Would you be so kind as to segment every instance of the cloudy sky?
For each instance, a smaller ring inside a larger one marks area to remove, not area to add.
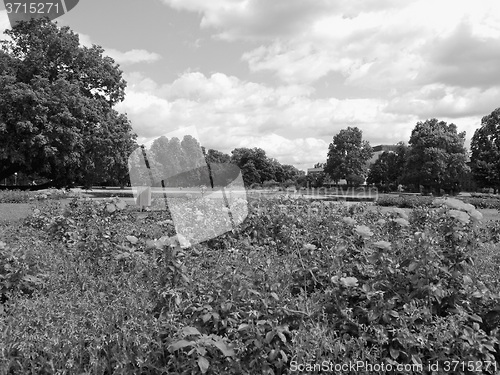
[[[202,145],[229,153],[235,147],[261,147],[270,156],[304,170],[316,163],[325,161],[328,145],[338,130],[357,125],[371,145],[407,142],[417,121],[433,118],[455,123],[460,131],[467,131],[467,146],[482,117],[500,106],[500,0],[406,0],[111,0],[82,0],[72,11],[57,20],[60,25],[67,25],[80,35],[81,44],[100,44],[120,66],[128,83],[126,100],[116,108],[128,115],[141,143],[184,127],[196,127]],[[0,11],[0,29],[10,27],[3,5]]]

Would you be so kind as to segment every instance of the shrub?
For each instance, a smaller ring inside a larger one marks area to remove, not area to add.
[[[29,200],[30,196],[29,192],[18,190],[0,190],[0,203],[27,203]]]
[[[402,208],[428,207],[432,205],[433,198],[428,196],[408,195],[383,195],[378,198],[377,203],[380,206],[392,206]]]
[[[16,262],[2,258],[2,276],[15,269],[44,280],[40,285],[33,285],[31,298],[19,293],[12,295],[0,324],[0,373],[125,373],[290,374],[296,363],[342,363],[360,361],[387,365],[428,363],[438,361],[481,361],[483,373],[495,373],[487,361],[493,361],[497,344],[494,306],[499,305],[496,245],[489,244],[500,235],[499,223],[482,227],[475,209],[457,200],[438,201],[431,207],[418,206],[408,215],[400,208],[387,213],[368,211],[365,205],[348,206],[278,196],[271,199],[250,199],[247,219],[232,231],[195,246],[188,246],[176,235],[169,211],[140,213],[129,210],[118,198],[104,201],[75,200],[64,210],[55,202],[40,203],[24,226],[0,231],[12,239],[22,234],[26,242],[16,247]],[[25,256],[28,249],[38,257]],[[480,262],[479,268],[473,265],[473,259]]]

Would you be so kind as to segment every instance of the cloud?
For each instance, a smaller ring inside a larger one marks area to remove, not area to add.
[[[301,0],[271,1],[263,0],[216,0],[212,1],[196,0],[163,0],[164,3],[177,10],[184,10],[202,13],[201,28],[212,28],[219,31],[215,36],[220,39],[231,41],[241,40],[262,41],[278,37],[286,37],[303,29],[319,15],[337,7],[333,2],[326,0],[317,0],[313,2],[305,2]]]
[[[500,96],[500,87],[494,87],[486,89],[478,88],[466,88],[455,86],[453,87],[438,83],[424,86],[417,90],[410,91],[401,96],[396,97],[391,100],[385,109],[385,111],[395,114],[406,114],[411,113],[422,119],[446,117],[452,119],[475,116],[479,119],[487,113],[491,112],[495,107],[499,105],[498,100]]]
[[[357,126],[363,130],[364,138],[377,143],[397,142],[408,138],[417,119],[404,113],[393,113],[386,111],[387,101],[380,99],[314,99],[310,88],[292,85],[273,88],[265,85],[241,80],[218,72],[208,76],[198,72],[188,72],[169,84],[161,85],[138,73],[125,75],[128,85],[125,101],[117,106],[118,111],[126,112],[140,138],[141,143],[181,127],[196,126],[200,135],[200,143],[227,153],[238,147],[261,147],[272,157],[276,158],[282,163],[291,164],[305,168],[325,160],[329,142],[335,134],[348,126]]]
[[[150,63],[155,62],[161,59],[161,55],[141,49],[134,49],[127,51],[123,52],[115,49],[103,47],[106,55],[114,59],[116,63],[123,65],[129,65],[137,63]],[[94,44],[90,36],[82,33],[78,33],[80,45],[90,48]]]
[[[457,85],[463,87],[489,87],[500,84],[500,28],[498,33],[475,34],[472,25],[466,22],[461,22],[451,34],[444,37],[439,37],[429,43],[427,56],[429,63],[428,67],[421,74],[421,80],[430,83],[438,82],[449,85]]]
[[[332,72],[341,74],[344,78],[343,84],[363,88],[377,87],[389,91],[405,92],[409,89],[437,82],[466,87],[490,87],[499,83],[498,64],[500,53],[500,3],[495,0],[485,0],[477,4],[464,0],[444,0],[437,2],[429,0],[414,0],[402,2],[383,0],[369,2],[340,0],[335,2],[323,0],[311,2],[299,0],[217,0],[209,2],[202,0],[163,0],[164,3],[176,9],[197,12],[202,15],[201,27],[213,31],[215,37],[230,41],[246,41],[259,42],[261,46],[253,47],[244,53],[242,59],[247,62],[251,72],[270,71],[286,84],[314,84]]]
[[[107,55],[114,59],[116,63],[125,65],[144,62],[149,63],[157,61],[161,59],[161,57],[159,54],[140,49],[134,49],[124,52],[108,48],[106,51]]]

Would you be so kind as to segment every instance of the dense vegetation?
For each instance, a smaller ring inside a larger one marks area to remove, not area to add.
[[[316,370],[303,367],[328,361],[331,366],[357,362],[386,366],[407,365],[400,373],[419,373],[414,366],[436,363],[445,369],[448,361],[482,361],[477,373],[494,374],[498,348],[499,260],[496,252],[500,234],[500,222],[481,223],[481,216],[472,206],[457,200],[436,201],[433,207],[415,209],[409,217],[401,210],[385,213],[367,211],[364,205],[347,206],[280,197],[270,200],[262,199],[249,201],[250,216],[233,231],[193,247],[176,234],[168,211],[137,212],[118,199],[98,202],[78,198],[63,210],[58,201],[43,201],[23,223],[0,226],[0,292],[2,296],[2,318],[0,322],[0,373],[22,374],[83,373],[102,374],[197,374],[286,374],[297,368],[313,374]],[[370,374],[387,373],[358,367],[342,373]],[[453,373],[468,373],[461,364]]]

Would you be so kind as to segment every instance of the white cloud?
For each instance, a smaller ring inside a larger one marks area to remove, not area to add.
[[[487,89],[475,88],[450,87],[443,84],[429,84],[417,90],[407,92],[403,95],[392,99],[386,109],[386,111],[396,114],[412,113],[419,117],[424,119],[431,118],[459,118],[475,116],[479,118],[489,113],[499,105],[498,100],[500,96],[500,87],[496,87]]]
[[[106,51],[107,55],[114,59],[116,63],[125,65],[144,62],[149,63],[157,61],[161,59],[161,57],[159,54],[140,49],[134,49],[124,52],[113,49],[108,48]]]
[[[142,140],[151,139],[180,127],[196,126],[200,135],[200,142],[208,147],[228,152],[237,147],[261,147],[272,157],[277,158],[281,163],[292,164],[304,168],[325,160],[329,142],[335,134],[348,126],[357,126],[363,130],[364,138],[376,143],[396,142],[407,139],[417,119],[404,113],[391,113],[385,110],[389,102],[381,99],[312,99],[310,89],[293,86],[285,86],[274,88],[217,73],[208,77],[198,72],[186,73],[170,84],[161,86],[139,73],[124,76],[129,83],[125,101],[116,108],[128,114],[136,131]]]
[[[413,0],[402,2],[383,0],[370,2],[341,0],[335,2],[323,0],[308,2],[300,0],[219,0],[209,2],[202,0],[162,0],[167,4],[177,9],[202,13],[201,27],[213,29],[216,37],[232,41],[259,41],[261,45],[245,53],[243,57],[252,72],[270,71],[287,84],[311,84],[323,78],[330,72],[338,72],[346,78],[344,84],[365,88],[378,87],[382,89],[405,91],[418,85],[429,84],[431,80],[467,86],[490,85],[499,83],[498,65],[500,46],[500,3],[496,0],[486,0],[476,3],[465,0]],[[456,28],[463,24],[462,30]]]
[[[138,63],[149,63],[157,61],[161,59],[161,55],[141,49],[134,49],[127,51],[123,52],[115,49],[103,47],[106,55],[114,59],[117,64],[124,65],[128,65]],[[78,33],[79,37],[80,45],[90,48],[94,44],[90,36],[86,35],[87,34]]]

